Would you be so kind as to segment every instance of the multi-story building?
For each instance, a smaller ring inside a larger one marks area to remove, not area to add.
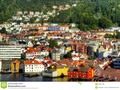
[[[0,45],[0,59],[2,60],[6,60],[19,59],[21,58],[21,46],[17,45]]]
[[[11,62],[11,72],[14,73],[19,73],[20,65],[20,61],[19,60],[15,60]]]
[[[34,73],[38,74],[42,72],[43,70],[44,72],[44,65],[40,62],[36,60],[25,60],[24,63],[24,73],[28,74],[29,73]]]
[[[83,42],[75,42],[71,43],[72,45],[72,50],[75,50],[80,53],[85,54],[87,53],[87,45]]]
[[[61,60],[61,54],[59,50],[53,50],[51,56],[52,54],[52,60]]]

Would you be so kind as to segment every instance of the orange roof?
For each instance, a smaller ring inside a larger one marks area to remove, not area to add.
[[[49,64],[52,64],[52,61],[50,60],[45,63]]]
[[[54,49],[50,48],[47,48],[47,51],[52,51]]]
[[[12,63],[20,63],[20,61],[19,60],[16,60],[12,61]]]
[[[80,63],[85,63],[85,60],[79,60]]]
[[[73,65],[79,65],[79,61],[77,60],[75,61],[73,61]]]
[[[70,59],[64,59],[60,61],[62,65],[63,64],[66,64],[68,66],[72,65],[70,64],[72,63],[68,60]]]
[[[80,65],[81,63],[85,63],[85,60],[75,60],[75,62],[74,60],[72,64],[75,65]]]
[[[47,34],[47,36],[52,36],[52,34]]]
[[[40,34],[46,31],[42,30],[38,30],[38,34]]]
[[[44,58],[44,60],[52,60],[49,58]]]
[[[29,49],[28,47],[26,53],[32,53],[39,52],[41,50],[38,48],[29,47]]]
[[[25,59],[24,64],[42,64],[36,60],[26,60]]]

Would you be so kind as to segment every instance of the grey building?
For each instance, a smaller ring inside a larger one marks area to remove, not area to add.
[[[52,60],[61,60],[61,54],[59,50],[54,49],[51,54]]]
[[[17,45],[0,45],[0,60],[6,60],[19,59],[21,58],[21,46]]]

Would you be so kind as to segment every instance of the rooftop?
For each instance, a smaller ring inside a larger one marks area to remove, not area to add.
[[[26,60],[25,59],[24,64],[41,64],[39,61],[35,60]]]

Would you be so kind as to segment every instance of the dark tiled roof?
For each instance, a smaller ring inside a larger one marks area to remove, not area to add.
[[[80,67],[80,71],[83,72],[88,72],[88,71],[90,67],[88,66],[84,66],[86,67]]]

